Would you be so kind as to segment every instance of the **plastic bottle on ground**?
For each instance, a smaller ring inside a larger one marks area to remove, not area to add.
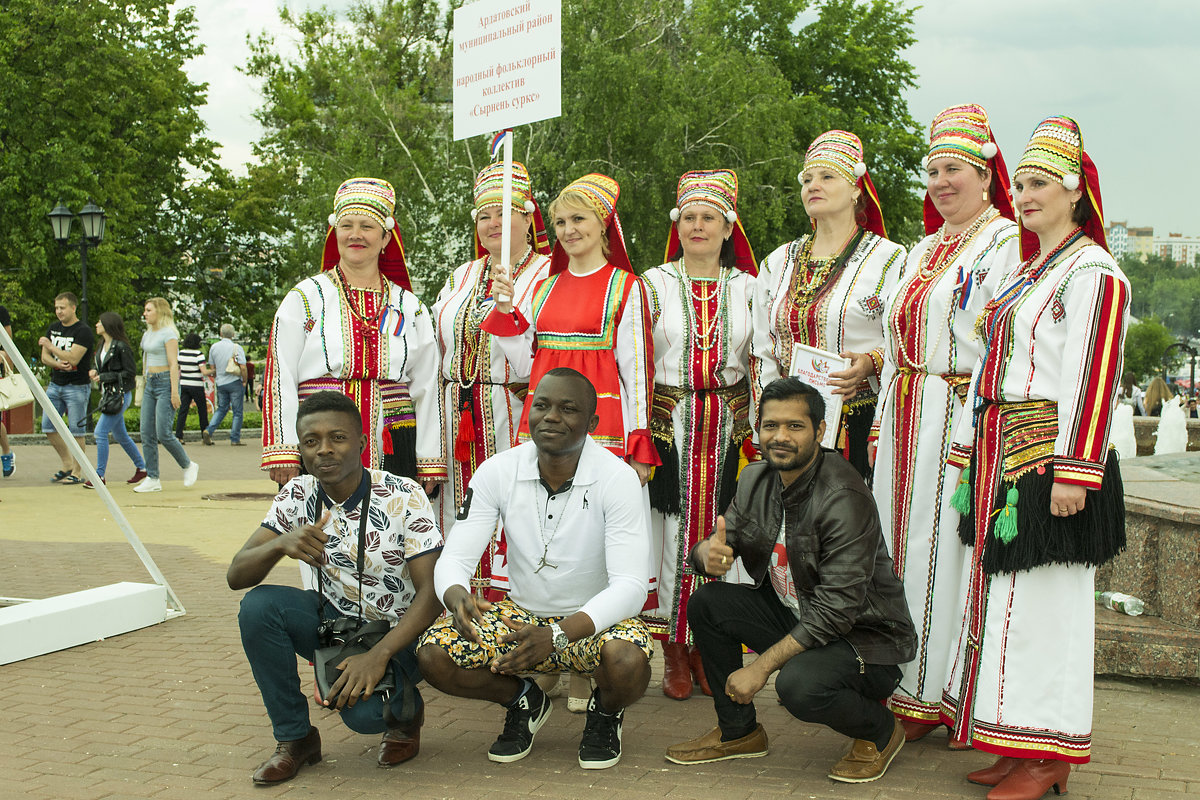
[[[1137,616],[1144,613],[1144,602],[1139,598],[1119,592],[1107,591],[1095,593],[1096,602],[1100,605],[1130,616]]]

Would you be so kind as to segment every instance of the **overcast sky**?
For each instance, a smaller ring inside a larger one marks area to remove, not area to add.
[[[942,107],[967,102],[981,103],[987,110],[1009,167],[1014,167],[1035,124],[1045,116],[1064,113],[1080,121],[1085,145],[1099,169],[1106,219],[1155,226],[1156,230],[1200,234],[1200,214],[1187,199],[1196,192],[1183,190],[1200,180],[1200,159],[1195,152],[1200,126],[1200,95],[1194,82],[1200,73],[1200,3],[1193,0],[1007,0],[1001,4],[966,0],[926,0],[916,16],[917,43],[905,55],[917,70],[919,85],[908,96],[911,113],[924,127]],[[262,101],[253,82],[235,70],[249,57],[245,36],[265,30],[276,32],[278,45],[288,46],[277,12],[284,0],[188,0],[197,10],[200,39],[207,53],[189,64],[192,79],[209,83],[209,103],[201,113],[222,148],[222,161],[235,170],[251,159],[250,145],[262,132],[249,114]],[[292,9],[320,6],[345,9],[350,0],[287,0]]]

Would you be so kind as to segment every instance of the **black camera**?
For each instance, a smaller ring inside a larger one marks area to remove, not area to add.
[[[377,644],[391,629],[387,620],[367,620],[346,616],[340,616],[333,619],[323,619],[317,629],[319,646],[314,653],[315,677],[320,697],[332,703],[336,700],[336,696],[331,696],[331,687],[341,675],[338,666],[348,657],[365,653]],[[395,676],[390,662],[387,670],[373,691],[383,694],[386,699],[395,687]]]
[[[323,619],[317,629],[318,641],[321,648],[343,645],[358,632],[363,625],[363,621],[352,617],[340,616],[332,619]]]

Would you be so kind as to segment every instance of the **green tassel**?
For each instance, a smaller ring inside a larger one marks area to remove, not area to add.
[[[971,510],[971,491],[969,483],[964,475],[960,480],[950,499],[950,505],[962,515],[967,516]]]
[[[1007,545],[1017,536],[1018,531],[1017,524],[1017,511],[1016,506],[1020,495],[1015,485],[1008,489],[1005,507],[998,512],[998,517],[995,521],[994,531],[995,537]]]

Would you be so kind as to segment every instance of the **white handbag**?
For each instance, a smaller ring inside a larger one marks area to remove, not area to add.
[[[241,367],[236,361],[235,356],[231,354],[224,372],[231,375],[238,375],[240,378],[241,372]]]
[[[31,390],[23,376],[9,367],[4,360],[0,358],[0,411],[7,411],[33,403],[34,398]]]

